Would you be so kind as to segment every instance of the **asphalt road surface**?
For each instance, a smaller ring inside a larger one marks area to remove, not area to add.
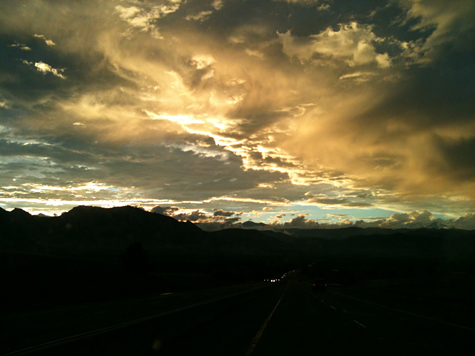
[[[312,292],[310,284],[293,279],[278,283],[253,283],[237,286],[185,293],[165,294],[138,299],[120,300],[112,302],[72,306],[33,313],[14,313],[0,317],[0,355],[217,355],[221,356],[308,355],[432,355],[437,354],[472,355],[475,344],[475,327],[459,320],[450,319],[442,313],[428,309],[418,310],[414,306],[392,303],[343,288],[330,286],[326,292]]]

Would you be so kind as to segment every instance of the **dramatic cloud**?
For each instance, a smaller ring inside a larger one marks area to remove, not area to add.
[[[217,10],[219,10],[224,6],[223,1],[224,0],[215,0],[212,2],[212,6]]]
[[[455,220],[449,224],[448,223],[449,227],[458,228],[456,229],[474,230],[475,228],[475,214],[473,213],[469,213]]]
[[[31,48],[23,44],[15,43],[9,46],[12,47],[17,47],[21,49],[22,50],[27,51],[31,51]]]
[[[178,220],[185,221],[199,222],[201,221],[206,222],[208,221],[208,217],[205,213],[198,210],[195,211],[187,213],[183,213],[175,214],[173,217]]]
[[[473,1],[433,1],[419,0],[342,2],[317,0],[210,1],[154,0],[70,1],[35,0],[31,2],[3,1],[0,16],[0,170],[0,206],[6,208],[22,207],[31,212],[59,213],[76,205],[114,206],[132,204],[183,220],[231,226],[250,220],[259,223],[308,227],[335,223],[390,227],[397,226],[471,227],[475,205],[475,79],[475,6]]]
[[[390,66],[391,62],[387,53],[377,53],[374,44],[383,41],[383,39],[376,37],[372,30],[372,25],[361,26],[356,21],[346,25],[341,24],[339,30],[335,31],[330,27],[318,34],[314,35],[303,41],[303,40],[293,37],[289,31],[284,34],[279,34],[281,40],[283,45],[283,52],[290,57],[296,57],[303,62],[308,61],[313,58],[319,60],[319,55],[324,59],[330,59],[342,61],[351,67],[372,63],[376,63],[380,68],[386,68]]]
[[[62,79],[67,79],[65,78],[67,77],[60,73],[64,72],[64,69],[57,69],[53,68],[49,65],[40,61],[35,63],[30,62],[26,61],[23,61],[24,64],[35,66],[38,71],[44,73],[42,74],[51,73],[54,75]]]
[[[444,229],[453,228],[467,230],[475,230],[475,214],[471,213],[463,216],[457,219],[447,219],[435,218],[429,211],[413,211],[409,213],[396,213],[387,218],[371,218],[366,220],[350,221],[351,216],[344,214],[327,214],[332,218],[338,218],[332,223],[320,222],[307,218],[305,213],[292,219],[288,222],[282,223],[277,222],[264,227],[260,227],[260,229],[267,229],[282,230],[294,228],[307,229],[323,229],[355,226],[365,228],[407,229],[430,228]]]
[[[165,215],[169,215],[167,216],[173,215],[173,213],[180,210],[180,208],[176,207],[165,207],[157,206],[149,210],[153,213],[155,213]]]
[[[202,11],[195,15],[189,15],[185,17],[185,19],[190,21],[191,20],[199,21],[203,21],[209,18],[209,16],[214,12],[210,11]]]
[[[132,28],[135,28],[143,32],[149,32],[155,39],[163,39],[158,29],[155,24],[157,20],[177,11],[180,6],[181,0],[171,0],[167,1],[164,1],[164,4],[154,5],[146,1],[142,6],[142,8],[135,6],[125,7],[118,4],[115,9],[121,18],[127,22]],[[129,28],[124,34],[126,36],[130,38],[133,34]],[[131,3],[135,3],[132,0]]]
[[[474,38],[473,30],[475,26],[473,22],[475,9],[475,4],[470,1],[461,1],[455,6],[449,1],[440,1],[434,2],[426,0],[409,0],[400,2],[407,10],[406,21],[413,19],[419,20],[412,26],[412,30],[432,30],[432,32],[423,45],[422,50],[428,52],[426,56],[433,57],[435,51],[439,55],[444,56],[443,49],[446,45],[454,46],[466,46],[467,42]]]
[[[43,39],[45,41],[46,45],[50,46],[54,46],[56,45],[52,40],[48,39],[43,35],[34,34],[34,37]]]
[[[220,216],[229,217],[235,214],[233,213],[235,212],[228,212],[221,210],[219,210],[214,212],[213,216]]]
[[[272,0],[274,1],[278,1],[287,2],[291,4],[296,4],[309,5],[316,4],[321,0]]]

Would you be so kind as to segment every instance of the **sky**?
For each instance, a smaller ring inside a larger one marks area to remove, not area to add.
[[[21,208],[33,214],[59,214],[81,204],[108,207],[130,205],[211,226],[236,226],[248,220],[283,227],[376,226],[387,227],[457,227],[475,230],[475,2],[471,0],[391,0],[387,1],[287,0],[31,0],[27,1],[1,0],[0,11],[0,207],[7,210]]]

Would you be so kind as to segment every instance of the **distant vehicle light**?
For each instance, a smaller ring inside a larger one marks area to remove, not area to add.
[[[323,278],[316,278],[313,284],[313,291],[326,291],[327,285]]]

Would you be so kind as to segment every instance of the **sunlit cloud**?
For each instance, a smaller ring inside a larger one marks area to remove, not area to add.
[[[195,15],[189,15],[184,18],[189,21],[191,20],[198,21],[204,21],[208,19],[209,17],[213,12],[211,11],[202,11]]]
[[[319,0],[273,0],[271,1],[282,2],[287,2],[291,4],[302,4],[307,5],[316,4],[321,1]]]
[[[264,54],[261,52],[257,50],[245,49],[245,51],[249,56],[253,56],[259,58],[264,58]]]
[[[0,99],[0,108],[9,109],[10,107],[9,102],[4,99]],[[0,127],[0,131],[1,131],[6,129],[1,126]]]
[[[424,1],[408,0],[410,1],[401,1],[401,5],[408,9],[405,21],[412,19],[416,19],[420,20],[416,24],[412,26],[412,30],[421,30],[434,29],[422,46],[422,50],[428,58],[438,56],[439,46],[449,43],[459,46],[464,46],[463,34],[473,29],[475,26],[473,22],[473,15],[475,11],[475,4],[470,1],[459,2],[458,6],[450,6],[450,1],[442,1],[435,3]]]
[[[57,69],[41,61],[35,63],[24,60],[22,62],[27,65],[34,66],[38,71],[44,73],[42,74],[51,73],[54,75],[62,79],[66,79],[67,77],[61,73],[65,71],[65,69]]]
[[[223,1],[224,0],[213,0],[212,5],[216,10],[219,10],[224,6]]]
[[[404,224],[398,214],[426,211],[458,221],[459,226],[470,225],[475,196],[474,165],[475,129],[473,104],[473,49],[474,5],[467,0],[454,7],[451,2],[397,1],[343,5],[337,2],[294,0],[260,2],[240,1],[159,1],[63,2],[61,7],[39,0],[35,6],[8,1],[0,14],[3,55],[0,86],[0,142],[1,196],[12,200],[0,200],[1,205],[40,209],[41,202],[56,201],[62,209],[82,202],[138,203],[140,199],[169,202],[183,214],[216,223],[239,224],[232,216],[213,215],[215,211],[239,212],[227,206],[237,204],[258,221],[281,220],[294,226],[321,226],[329,221],[341,223],[386,226]],[[407,220],[420,225],[440,222],[414,214]],[[385,223],[368,220],[370,216],[385,216]]]
[[[330,5],[328,4],[322,4],[316,8],[318,9],[316,10],[321,11],[328,11],[330,9]]]
[[[374,34],[370,25],[360,25],[356,22],[352,22],[348,24],[341,24],[338,31],[328,28],[320,34],[312,35],[308,40],[304,42],[293,36],[290,31],[279,35],[283,45],[283,52],[290,57],[296,57],[302,61],[309,61],[315,55],[321,55],[329,59],[341,60],[351,67],[377,62],[379,66],[384,68],[390,66],[390,60],[387,53],[377,54],[374,44],[379,41],[383,40]]]
[[[153,5],[142,8],[135,6],[126,7],[118,4],[115,9],[121,19],[125,20],[132,28],[136,28],[143,32],[149,32],[155,39],[163,39],[163,38],[155,24],[155,21],[177,11],[180,7],[182,1],[177,1],[171,0],[159,5]],[[126,32],[125,34],[128,38],[133,34],[130,32]]]
[[[34,34],[34,37],[43,39],[45,42],[47,46],[54,46],[56,45],[52,40],[48,39],[43,35]]]
[[[104,190],[111,190],[115,188],[108,186],[102,183],[96,183],[91,182],[76,186],[59,187],[57,186],[50,186],[38,184],[22,184],[32,192],[53,191],[71,191],[69,192],[79,191],[83,190],[89,192],[96,192]]]
[[[9,46],[12,47],[17,47],[24,51],[29,51],[33,50],[29,47],[23,44],[15,43]]]
[[[339,79],[341,80],[348,79],[353,79],[357,81],[368,81],[372,78],[371,77],[375,75],[375,73],[369,72],[354,72],[354,73],[342,75]]]

